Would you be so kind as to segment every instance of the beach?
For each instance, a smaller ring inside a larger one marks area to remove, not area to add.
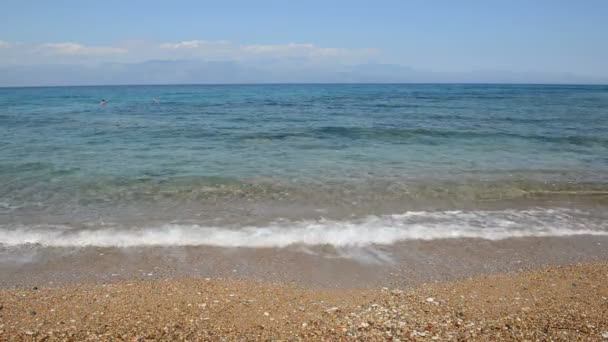
[[[74,284],[56,288],[39,287],[0,289],[0,340],[120,340],[137,341],[160,340],[512,340],[600,341],[608,339],[608,262],[600,262],[549,267],[534,271],[470,277],[455,281],[426,283],[411,288],[337,289],[312,289],[290,284],[207,278],[177,278],[125,281],[103,284]]]
[[[0,340],[125,340],[134,341],[177,340],[547,340],[608,340],[608,236],[577,236],[572,237],[535,237],[492,241],[477,239],[418,241],[363,248],[308,247],[270,248],[153,247],[143,248],[33,248],[2,252],[0,302]]]

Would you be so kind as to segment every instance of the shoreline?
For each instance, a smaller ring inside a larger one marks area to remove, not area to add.
[[[296,285],[252,281],[185,277],[163,279],[122,281],[110,284],[73,284],[55,288],[38,288],[0,289],[0,340],[108,340],[112,339],[140,341],[153,340],[241,340],[245,339],[334,340],[379,339],[424,340],[455,340],[464,339],[487,340],[537,339],[544,340],[608,340],[608,260],[589,263],[547,267],[533,271],[476,276],[453,281],[421,284],[408,289],[380,287],[365,289],[312,289]]]
[[[31,287],[58,287],[76,283],[108,284],[122,281],[193,277],[293,284],[309,288],[358,288],[393,287],[406,288],[433,281],[450,281],[483,274],[506,273],[537,269],[548,266],[608,259],[608,236],[581,235],[565,237],[531,237],[497,240],[471,239],[448,239],[404,241],[390,245],[378,245],[338,247],[328,245],[312,246],[296,245],[283,248],[227,248],[206,246],[170,247],[107,248],[97,247],[63,248],[31,245],[14,248],[0,248],[0,288]]]

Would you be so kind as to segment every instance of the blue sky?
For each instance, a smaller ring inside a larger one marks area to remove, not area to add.
[[[0,67],[15,72],[20,68],[52,64],[97,67],[105,63],[135,64],[153,60],[213,62],[224,61],[287,77],[296,69],[306,68],[319,72],[350,72],[358,65],[396,65],[429,73],[448,73],[454,78],[469,72],[531,73],[530,82],[548,73],[574,76],[583,81],[599,82],[608,79],[608,0],[567,1],[563,0],[507,1],[489,0],[351,1],[262,1],[227,0],[221,1],[142,1],[2,0],[0,15]]]

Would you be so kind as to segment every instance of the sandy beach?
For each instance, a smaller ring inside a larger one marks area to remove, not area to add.
[[[0,254],[0,340],[136,341],[177,340],[535,340],[608,340],[608,250],[608,236],[537,237],[498,240],[458,239],[401,242],[393,245],[339,248],[331,246],[294,246],[279,248],[150,247],[144,248],[43,248],[36,246],[5,249]]]
[[[422,283],[411,288],[331,289],[315,289],[294,284],[206,278],[181,278],[123,281],[105,284],[74,284],[57,287],[7,288],[0,290],[0,340],[58,340],[82,341],[113,340],[143,341],[160,340],[526,340],[608,340],[608,264],[605,260],[590,263],[547,267],[534,271],[470,277],[447,282]]]

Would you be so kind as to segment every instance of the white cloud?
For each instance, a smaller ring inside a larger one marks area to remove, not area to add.
[[[376,49],[357,49],[335,48],[319,47],[313,44],[307,43],[287,43],[289,44],[275,45],[261,45],[257,44],[249,45],[245,45],[241,47],[242,51],[258,54],[265,54],[279,56],[297,56],[320,57],[356,56],[371,55],[380,53],[380,51]]]
[[[343,49],[331,48],[319,48],[312,44],[304,43],[306,44],[298,43],[287,43],[289,44],[275,45],[261,45],[257,44],[249,45],[245,45],[241,47],[242,51],[249,53],[260,55],[269,55],[277,57],[290,56],[288,57],[299,56],[320,56],[327,55],[327,51],[331,50],[334,51],[334,55],[341,52],[348,52]]]
[[[88,45],[78,42],[51,42],[38,44],[16,43],[0,41],[0,65],[70,64],[137,63],[152,60],[228,61],[267,65],[271,63],[274,68],[296,65],[300,67],[307,65],[345,65],[366,62],[372,57],[376,57],[380,51],[372,49],[360,49],[333,47],[323,47],[310,43],[262,44],[244,44],[221,40],[185,40],[173,42],[161,42],[127,41],[111,45]]]
[[[293,52],[312,51],[318,48],[311,44],[287,43],[289,44],[277,45],[261,45],[257,44],[249,45],[245,45],[241,47],[244,51],[255,53],[266,53],[277,54],[275,53],[283,54]]]
[[[362,56],[378,54],[380,50],[372,49],[353,49],[326,47],[319,47],[313,44],[307,43],[267,44],[248,44],[240,45],[226,41],[189,40],[172,43],[165,43],[158,45],[162,49],[167,49],[189,51],[190,54],[199,52],[202,55],[211,55],[221,53],[228,57],[238,59],[243,59],[249,57],[273,57],[275,58],[290,57],[326,58],[335,57]]]
[[[197,48],[201,46],[201,44],[206,43],[203,41],[197,40],[193,40],[191,41],[184,41],[176,43],[165,43],[160,45],[160,48],[167,49],[171,49],[190,48]]]
[[[165,43],[160,45],[160,48],[165,49],[190,49],[203,48],[217,46],[227,46],[231,44],[226,41],[216,41],[194,40],[188,41],[182,41],[175,43]]]
[[[60,43],[49,43],[41,45],[40,47],[52,53],[62,55],[98,55],[119,54],[123,54],[129,51],[125,49],[117,47],[105,46],[86,46],[78,43],[70,42],[64,42]]]

